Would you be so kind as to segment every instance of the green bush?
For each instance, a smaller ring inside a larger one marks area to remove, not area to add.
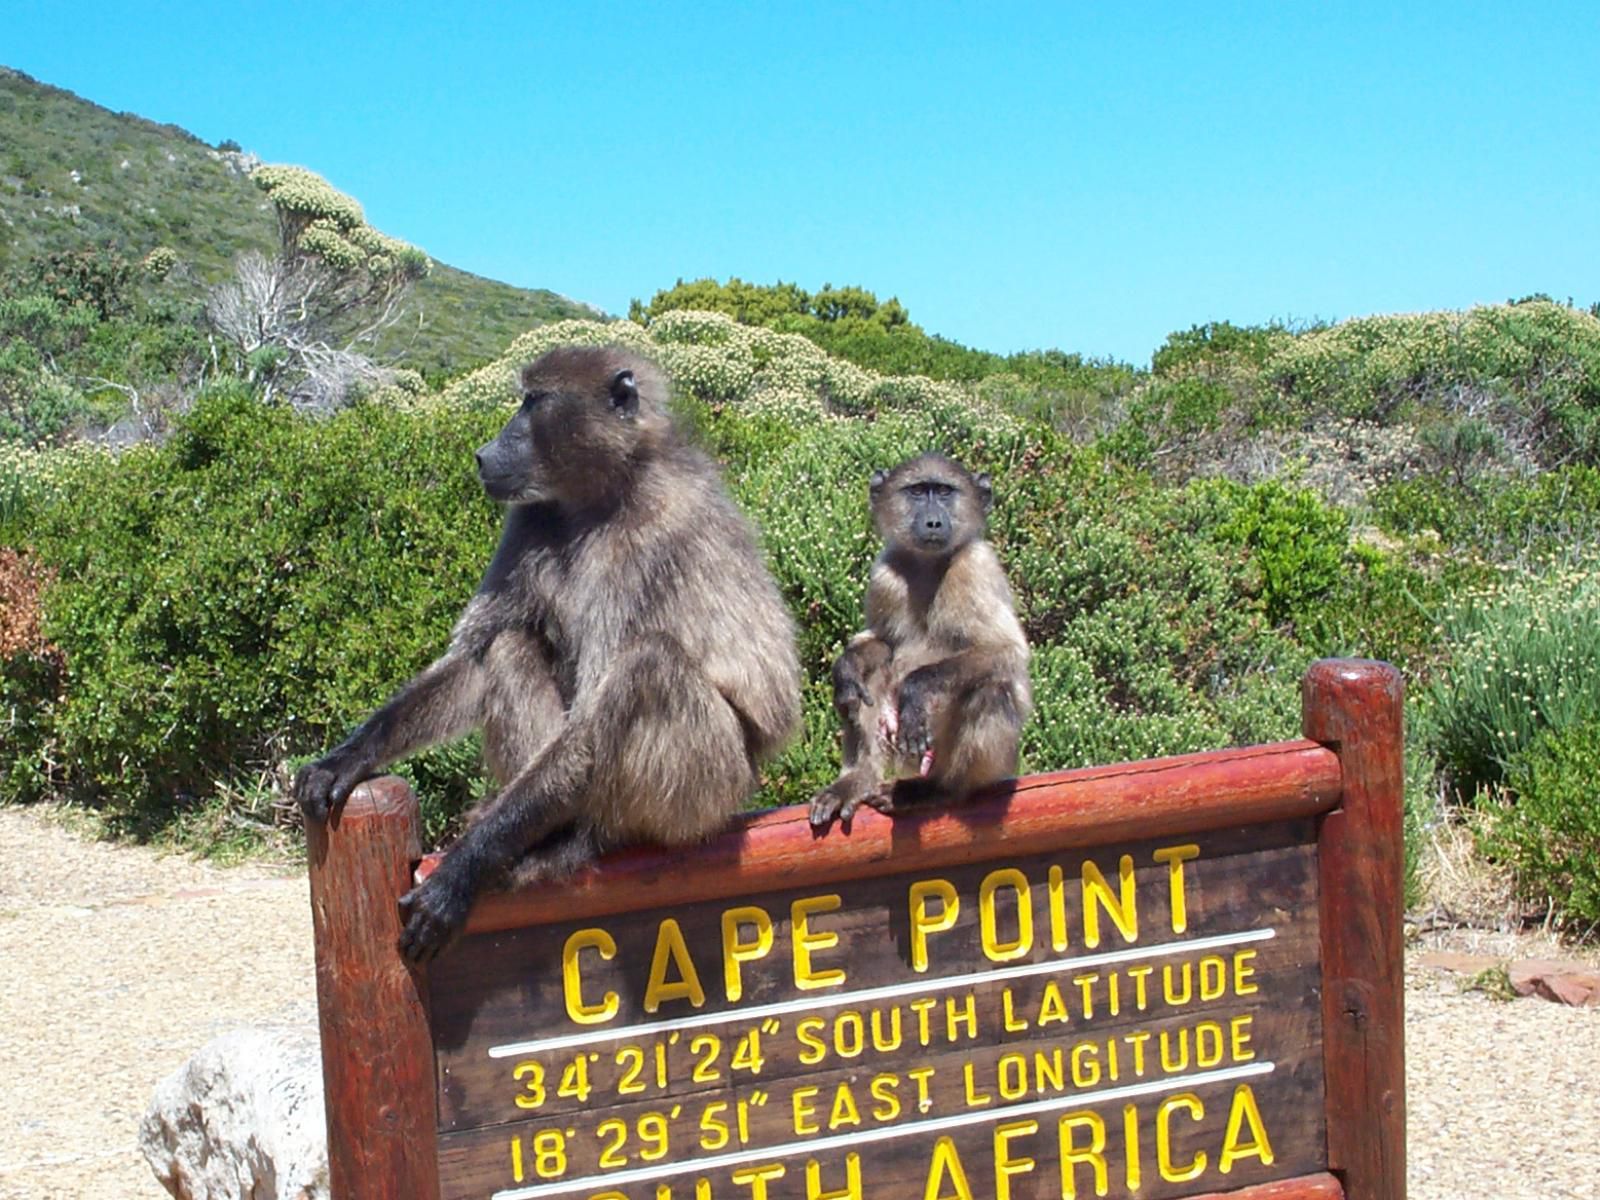
[[[1479,827],[1479,843],[1486,854],[1512,865],[1518,890],[1528,900],[1550,904],[1565,921],[1594,929],[1600,926],[1600,789],[1600,719],[1540,732],[1531,746],[1511,757],[1506,774],[1510,796],[1486,806]]]
[[[1233,512],[1218,528],[1219,535],[1251,548],[1262,579],[1261,590],[1267,619],[1273,624],[1304,623],[1339,583],[1348,551],[1350,518],[1346,512],[1325,505],[1309,490],[1292,489],[1275,480],[1247,488],[1229,481],[1216,481],[1210,484],[1233,502]]]
[[[45,634],[65,656],[68,674],[61,696],[39,698],[0,796],[35,800],[45,786],[136,823],[154,821],[222,787],[238,788],[289,759],[319,752],[443,647],[462,599],[473,587],[496,537],[498,514],[482,495],[471,468],[472,452],[500,424],[499,414],[448,410],[408,414],[369,404],[321,423],[263,406],[235,385],[204,394],[167,444],[72,459],[55,495],[9,535],[26,539],[59,576],[46,595]],[[478,787],[477,772],[457,755],[432,768],[428,817],[436,829],[447,808]],[[54,763],[48,782],[27,764]],[[7,700],[26,683],[6,677]]]
[[[1528,573],[1523,569],[1508,569],[1500,581],[1457,598],[1444,610],[1441,627],[1453,653],[1445,674],[1431,689],[1437,757],[1458,796],[1465,800],[1504,783],[1509,766],[1548,730],[1566,731],[1600,718],[1600,568],[1591,561]]]

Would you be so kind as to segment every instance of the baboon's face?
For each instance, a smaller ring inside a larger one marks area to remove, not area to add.
[[[874,525],[885,542],[922,555],[941,556],[981,536],[993,496],[987,476],[973,476],[952,460],[936,454],[926,454],[897,466],[891,473],[875,472],[870,485]]]
[[[522,372],[523,396],[521,405],[496,438],[477,451],[478,472],[489,497],[510,504],[554,501],[588,506],[616,496],[626,483],[636,456],[659,434],[665,419],[641,389],[654,383],[645,366],[599,349],[573,348],[548,354]]]

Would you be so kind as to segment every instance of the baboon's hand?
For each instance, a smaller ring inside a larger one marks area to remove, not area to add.
[[[894,731],[895,747],[901,757],[919,760],[933,748],[933,731],[930,710],[932,691],[927,677],[918,671],[910,674],[902,683],[898,698],[898,722]]]
[[[440,871],[406,893],[398,902],[404,924],[398,947],[406,959],[419,965],[430,961],[458,937],[465,924],[471,905],[471,891],[451,881],[441,866]]]
[[[342,806],[356,786],[371,775],[371,765],[357,756],[341,750],[335,750],[321,759],[306,765],[297,773],[293,787],[294,797],[307,820],[325,820]]]
[[[825,829],[835,817],[847,825],[859,807],[864,804],[885,813],[893,812],[892,799],[887,789],[880,786],[863,786],[856,781],[842,779],[815,794],[810,807],[810,821],[814,828]]]

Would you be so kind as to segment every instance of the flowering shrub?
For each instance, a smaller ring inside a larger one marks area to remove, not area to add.
[[[1464,799],[1504,782],[1508,766],[1548,730],[1567,731],[1600,718],[1600,564],[1592,555],[1585,559],[1553,563],[1530,573],[1525,566],[1507,566],[1492,584],[1466,591],[1446,605],[1440,625],[1454,652],[1448,670],[1433,690],[1438,759]]]
[[[1298,421],[1314,413],[1388,422],[1415,414],[1420,404],[1450,399],[1453,388],[1466,388],[1478,407],[1489,406],[1496,421],[1513,427],[1514,438],[1535,444],[1548,462],[1576,453],[1591,460],[1600,449],[1596,419],[1600,404],[1600,320],[1591,313],[1542,300],[1450,312],[1360,318],[1280,341],[1262,366],[1263,415],[1267,421]]]

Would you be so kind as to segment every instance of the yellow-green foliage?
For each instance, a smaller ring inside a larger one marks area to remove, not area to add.
[[[1263,368],[1263,378],[1283,397],[1301,406],[1329,405],[1346,416],[1385,416],[1440,389],[1471,384],[1499,391],[1523,390],[1522,403],[1594,405],[1600,394],[1600,320],[1588,312],[1542,300],[1509,305],[1479,306],[1466,311],[1364,317],[1277,341]]]
[[[416,279],[428,273],[431,263],[421,251],[400,240],[381,233],[367,224],[361,206],[355,199],[335,189],[317,174],[299,166],[265,165],[250,175],[279,211],[291,252],[315,256],[343,274],[359,271],[378,278],[394,275]]]
[[[1013,430],[1019,422],[981,400],[972,388],[913,376],[886,376],[830,356],[804,337],[743,325],[717,313],[674,311],[657,318],[648,330],[630,321],[615,322],[565,321],[548,325],[517,338],[501,358],[449,385],[442,394],[443,403],[464,406],[513,404],[517,399],[516,380],[519,367],[560,344],[619,345],[641,352],[659,363],[677,390],[701,401],[735,405],[748,417],[766,413],[807,423],[885,408],[964,406],[983,414],[985,420]]]
[[[1532,568],[1527,564],[1506,565],[1492,584],[1466,590],[1445,605],[1440,625],[1453,649],[1452,662],[1434,692],[1437,753],[1459,792],[1467,799],[1503,781],[1509,764],[1549,730],[1570,730],[1600,718],[1600,559],[1592,549],[1586,555]]]

